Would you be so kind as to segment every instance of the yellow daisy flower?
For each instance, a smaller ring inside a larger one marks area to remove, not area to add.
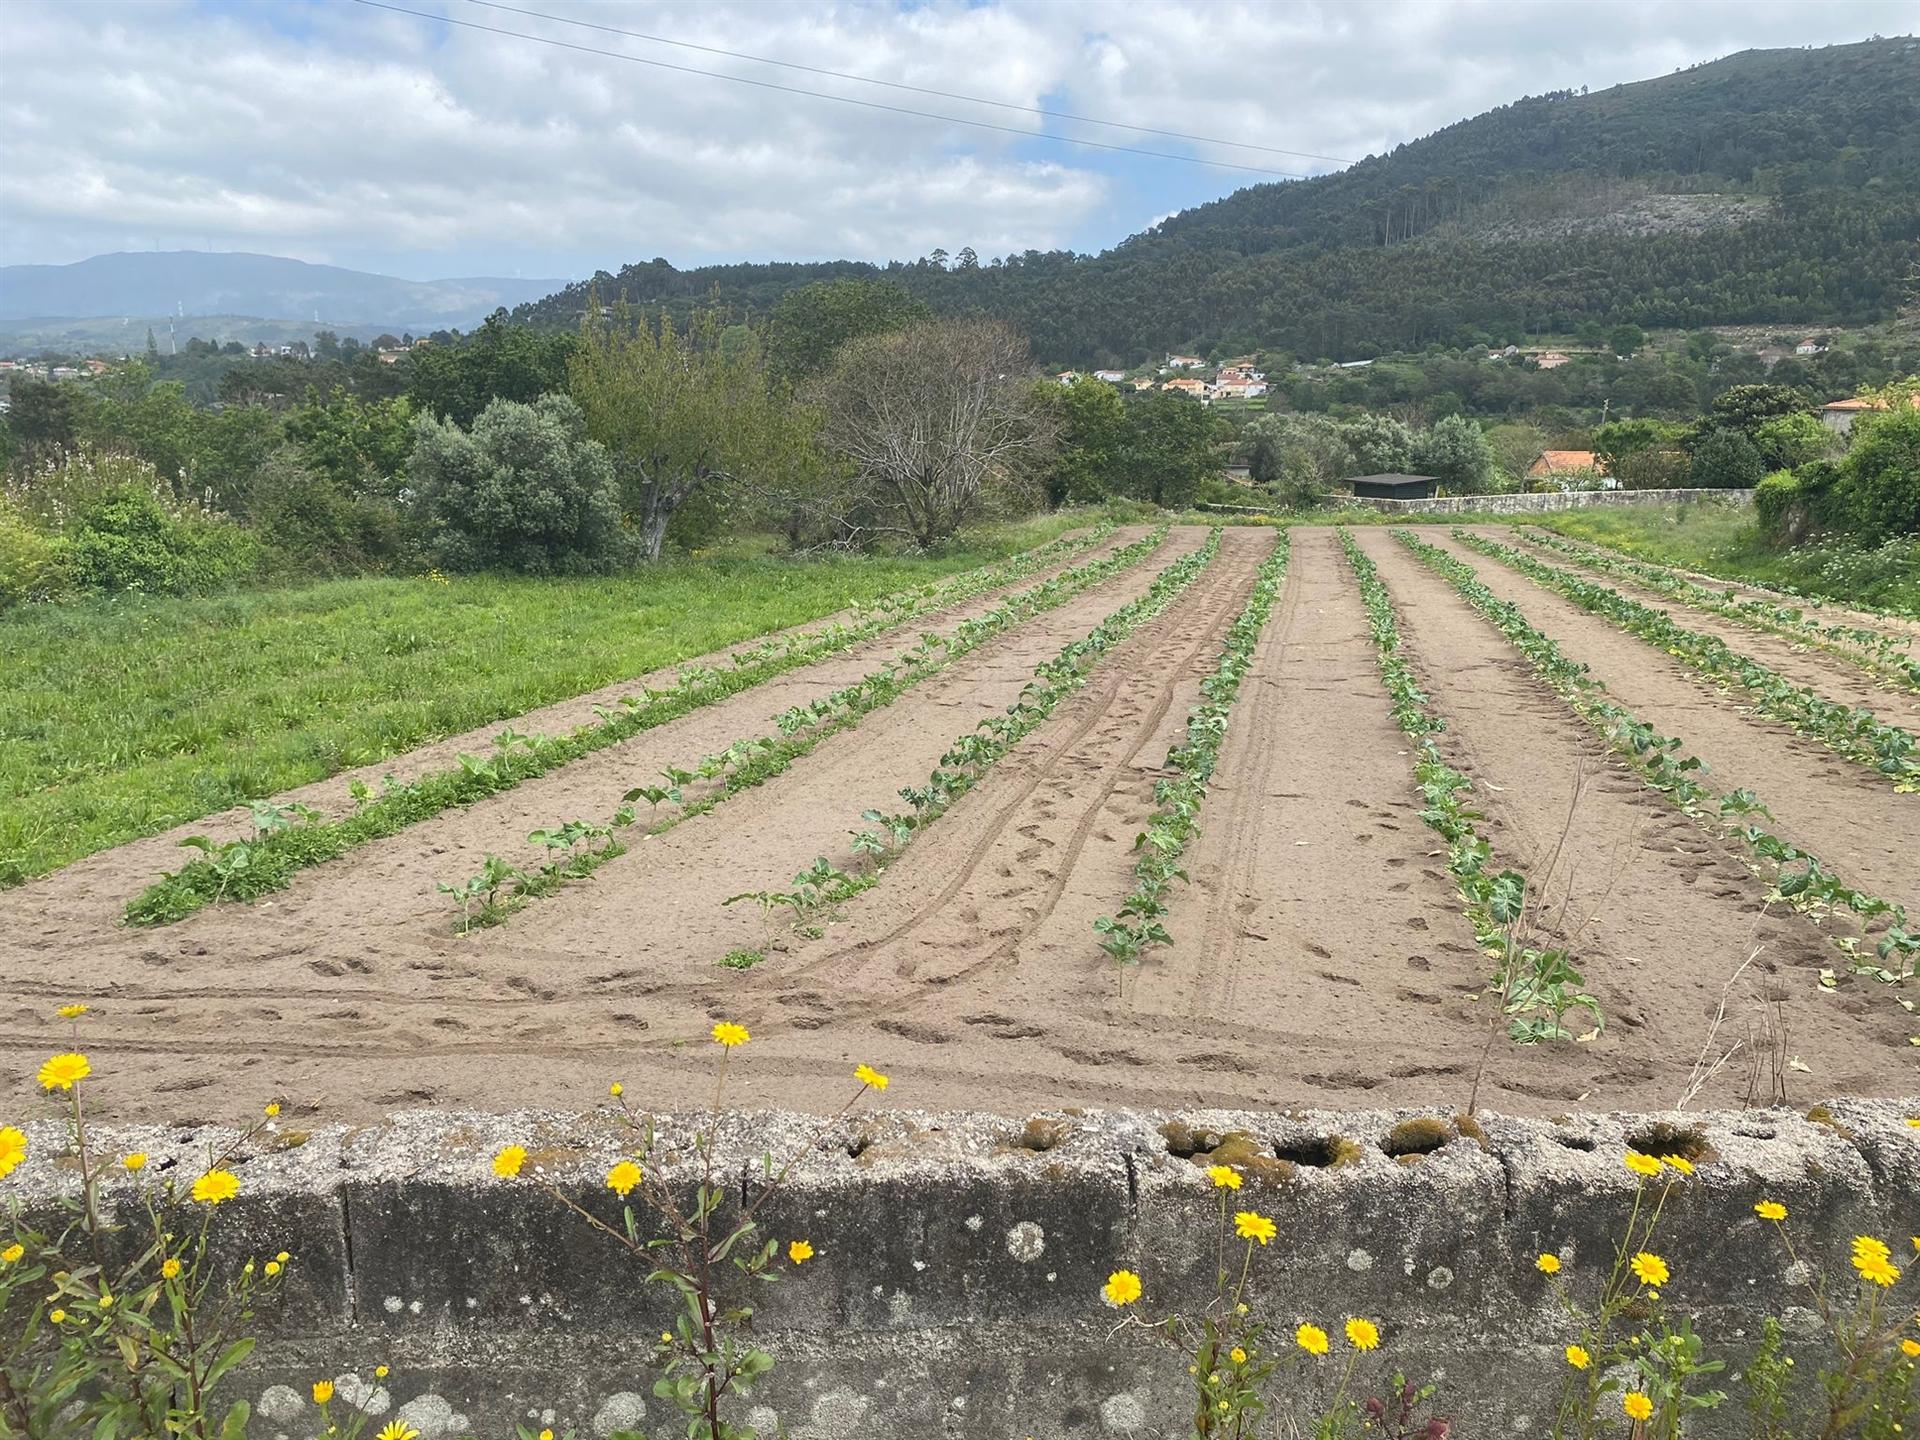
[[[24,1246],[17,1242],[0,1249],[0,1264],[10,1265],[18,1262],[25,1254]]]
[[[195,1201],[210,1205],[216,1205],[232,1198],[237,1194],[240,1187],[238,1177],[226,1170],[214,1169],[203,1174],[194,1182],[191,1193]]]
[[[1380,1332],[1374,1323],[1364,1318],[1352,1317],[1345,1322],[1345,1334],[1350,1344],[1357,1350],[1365,1352],[1376,1349],[1380,1339]]]
[[[1213,1165],[1208,1167],[1206,1173],[1215,1188],[1235,1190],[1241,1188],[1243,1181],[1240,1173],[1231,1166],[1223,1165]]]
[[[514,1178],[518,1176],[527,1156],[527,1152],[524,1147],[517,1145],[509,1145],[497,1152],[492,1160],[492,1171],[499,1178]]]
[[[161,1263],[160,1271],[164,1279],[175,1279],[181,1273],[182,1265],[181,1261],[175,1257],[169,1257]]]
[[[123,1157],[122,1164],[125,1170],[132,1173],[137,1173],[145,1167],[148,1157],[144,1152],[134,1152]]]
[[[1244,1364],[1247,1359],[1247,1353],[1243,1348],[1236,1346],[1230,1352],[1229,1358],[1233,1364],[1238,1365]]]
[[[1634,1255],[1629,1263],[1633,1273],[1645,1286],[1665,1286],[1670,1280],[1670,1271],[1664,1259],[1650,1252],[1642,1251]]]
[[[1644,1421],[1651,1417],[1653,1410],[1653,1402],[1644,1392],[1632,1391],[1622,1396],[1622,1408],[1629,1418],[1638,1421]]]
[[[396,1420],[389,1423],[379,1431],[376,1440],[418,1440],[419,1432],[401,1421]]]
[[[612,1167],[607,1174],[605,1181],[606,1186],[624,1199],[642,1180],[642,1172],[639,1166],[630,1161],[623,1160]]]
[[[1329,1350],[1329,1338],[1324,1330],[1309,1323],[1302,1323],[1296,1330],[1295,1339],[1297,1346],[1313,1356],[1324,1356]]]
[[[1234,1218],[1236,1235],[1242,1239],[1257,1242],[1264,1247],[1277,1235],[1277,1227],[1271,1219],[1254,1211],[1237,1212]]]
[[[84,1003],[70,1003],[58,1007],[56,1014],[62,1019],[76,1019],[88,1012],[90,1007]]]
[[[721,1022],[714,1025],[710,1033],[713,1041],[728,1049],[734,1048],[749,1042],[750,1034],[746,1027],[730,1022]]]
[[[1535,1268],[1544,1274],[1551,1275],[1558,1274],[1562,1268],[1562,1262],[1556,1254],[1542,1252],[1535,1261]]]
[[[91,1073],[90,1063],[84,1054],[74,1053],[65,1053],[51,1056],[39,1069],[38,1078],[44,1089],[50,1092],[56,1089],[70,1091],[75,1083],[88,1077]]]
[[[13,1126],[0,1126],[0,1178],[7,1176],[25,1160],[28,1150],[27,1138],[23,1131]]]
[[[1782,1204],[1771,1200],[1762,1200],[1754,1206],[1755,1213],[1764,1220],[1775,1222],[1783,1221],[1788,1215],[1787,1207]]]
[[[1623,1164],[1632,1172],[1644,1177],[1653,1177],[1659,1175],[1661,1168],[1660,1161],[1650,1156],[1630,1150],[1623,1155]]]
[[[322,1405],[327,1404],[332,1399],[334,1392],[334,1386],[332,1382],[327,1380],[321,1380],[312,1383],[311,1391],[314,1403]]]
[[[788,1251],[790,1261],[796,1265],[801,1264],[814,1257],[814,1249],[809,1242],[803,1239],[796,1239],[789,1244]]]
[[[1683,1156],[1675,1155],[1660,1156],[1660,1164],[1673,1169],[1684,1175],[1691,1176],[1694,1172],[1694,1165]]]
[[[856,1066],[854,1074],[858,1082],[877,1091],[885,1091],[890,1083],[890,1077],[863,1063]]]
[[[1110,1275],[1102,1291],[1106,1303],[1117,1309],[1138,1300],[1143,1292],[1140,1278],[1137,1274],[1128,1270],[1117,1270]]]
[[[1565,1357],[1569,1365],[1578,1370],[1585,1370],[1591,1363],[1590,1353],[1583,1347],[1577,1344],[1569,1344],[1565,1349]]]

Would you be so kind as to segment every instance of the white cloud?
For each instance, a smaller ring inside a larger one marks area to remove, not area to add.
[[[970,243],[984,255],[1118,238],[1189,193],[1221,193],[1258,177],[1188,169],[1168,194],[1164,164],[1034,141],[1038,117],[736,62],[448,0],[395,0],[457,19],[892,105],[970,116],[1020,133],[1002,134],[728,83],[340,3],[209,10],[184,0],[74,5],[15,0],[0,57],[0,125],[9,158],[0,173],[0,260],[68,261],[107,249],[214,245],[362,264],[379,257],[407,273],[567,273],[644,258],[903,258]],[[1517,0],[1300,0],[1283,8],[1238,1],[1113,5],[1102,0],[1004,0],[997,4],[676,5],[665,0],[515,0],[596,23],[943,90],[1336,156],[1372,153],[1528,92],[1645,77],[1740,47],[1848,39],[1911,27],[1916,7],[1898,0],[1848,0],[1819,7],[1726,0],[1521,3]],[[1279,155],[1201,145],[1198,154],[1280,169],[1328,167]],[[1110,129],[1048,125],[1119,144],[1178,150],[1182,142]]]

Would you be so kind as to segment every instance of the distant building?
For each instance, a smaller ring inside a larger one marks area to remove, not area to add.
[[[1142,377],[1131,382],[1133,387],[1136,392],[1150,391],[1156,388],[1156,383],[1153,379]]]
[[[1251,399],[1266,395],[1269,388],[1265,381],[1248,378],[1238,378],[1216,382],[1213,391],[1215,398]]]
[[[1562,352],[1554,351],[1541,352],[1533,358],[1540,369],[1549,370],[1555,369],[1570,363],[1571,357]]]
[[[1055,378],[1058,383],[1063,386],[1069,386],[1080,378],[1079,373],[1070,369],[1058,373]]]
[[[1094,378],[1101,381],[1112,384],[1119,384],[1125,381],[1126,377],[1124,371],[1104,369],[1093,371]]]
[[[1822,407],[1821,418],[1826,427],[1838,434],[1848,434],[1857,416],[1864,412],[1889,409],[1887,402],[1879,398],[1851,397],[1829,402]],[[1909,396],[1909,403],[1913,408],[1920,409],[1920,391]]]
[[[1434,498],[1438,484],[1437,478],[1396,473],[1387,473],[1356,477],[1351,482],[1353,495],[1358,498],[1377,498],[1405,500]]]
[[[1187,394],[1205,403],[1209,397],[1209,388],[1204,381],[1192,378],[1176,378],[1162,383],[1161,390]]]
[[[1800,341],[1794,348],[1794,355],[1802,357],[1816,355],[1825,352],[1828,347],[1816,339],[1811,337]]]
[[[1551,478],[1580,472],[1608,473],[1604,463],[1592,450],[1547,450],[1542,452],[1528,468],[1526,475],[1529,479]]]
[[[1194,369],[1201,368],[1205,362],[1201,357],[1182,355],[1168,354],[1165,358],[1164,367],[1171,369]]]
[[[1368,368],[1374,363],[1373,359],[1359,360],[1339,363],[1337,368],[1349,369]]]

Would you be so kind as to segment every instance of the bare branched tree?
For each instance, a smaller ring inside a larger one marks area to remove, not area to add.
[[[847,459],[864,498],[892,517],[892,523],[924,547],[940,542],[984,509],[996,489],[1022,487],[1052,450],[1055,421],[1035,395],[1026,341],[1003,323],[978,319],[925,320],[900,331],[858,338],[844,346],[818,388],[827,445]]]

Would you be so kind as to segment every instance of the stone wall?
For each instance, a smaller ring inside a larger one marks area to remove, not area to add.
[[[1107,1272],[1123,1264],[1144,1276],[1146,1315],[1200,1305],[1212,1293],[1218,1199],[1201,1168],[1216,1147],[1245,1163],[1247,1185],[1234,1199],[1277,1220],[1279,1238],[1253,1259],[1253,1295],[1284,1338],[1302,1318],[1334,1330],[1349,1313],[1377,1318],[1386,1336],[1367,1378],[1399,1368],[1438,1380],[1457,1436],[1538,1435],[1564,1370],[1561,1323],[1534,1255],[1557,1251],[1577,1282],[1591,1283],[1627,1219],[1636,1183],[1620,1161],[1629,1144],[1690,1155],[1697,1170],[1668,1201],[1660,1246],[1676,1271],[1667,1296],[1689,1307],[1715,1353],[1737,1358],[1770,1312],[1811,1348],[1812,1320],[1783,1278],[1784,1254],[1751,1207],[1763,1196],[1789,1205],[1796,1245],[1842,1276],[1851,1235],[1920,1233],[1920,1103],[1838,1101],[1807,1118],[1787,1110],[1645,1118],[1578,1114],[1555,1123],[1495,1118],[1407,1125],[1409,1113],[1051,1113],[1023,1121],[978,1115],[884,1112],[832,1123],[785,1115],[728,1115],[717,1150],[732,1184],[751,1185],[762,1154],[802,1154],[785,1190],[763,1212],[772,1237],[809,1239],[818,1256],[781,1283],[756,1287],[757,1332],[778,1363],[749,1417],[768,1434],[776,1411],[796,1440],[1155,1436],[1179,1434],[1184,1366],[1146,1331],[1120,1328],[1097,1296]],[[671,1312],[629,1259],[528,1180],[543,1173],[611,1219],[619,1212],[601,1177],[622,1150],[620,1128],[606,1116],[413,1114],[371,1128],[294,1134],[238,1165],[243,1190],[215,1216],[222,1263],[292,1251],[289,1280],[237,1385],[256,1408],[255,1440],[304,1440],[318,1429],[310,1382],[335,1376],[340,1396],[438,1439],[511,1436],[516,1423],[597,1438],[625,1429],[679,1433],[651,1388],[650,1347]],[[222,1133],[157,1126],[95,1136],[103,1151],[147,1150],[148,1177],[197,1175]],[[33,1130],[33,1156],[0,1190],[35,1207],[76,1184],[58,1126]],[[495,1179],[488,1158],[509,1141],[532,1152],[522,1180]],[[1698,1436],[1744,1435],[1735,1404]],[[373,1393],[351,1379],[384,1362],[393,1374]],[[686,1155],[688,1121],[667,1119],[661,1135]],[[693,1168],[682,1158],[667,1167],[689,1185]]]
[[[1726,489],[1670,488],[1666,489],[1578,491],[1559,493],[1518,493],[1403,500],[1381,498],[1343,497],[1343,502],[1389,514],[1448,514],[1468,512],[1502,514],[1545,513],[1599,506],[1658,506],[1697,503],[1751,506],[1754,492],[1750,489]]]

